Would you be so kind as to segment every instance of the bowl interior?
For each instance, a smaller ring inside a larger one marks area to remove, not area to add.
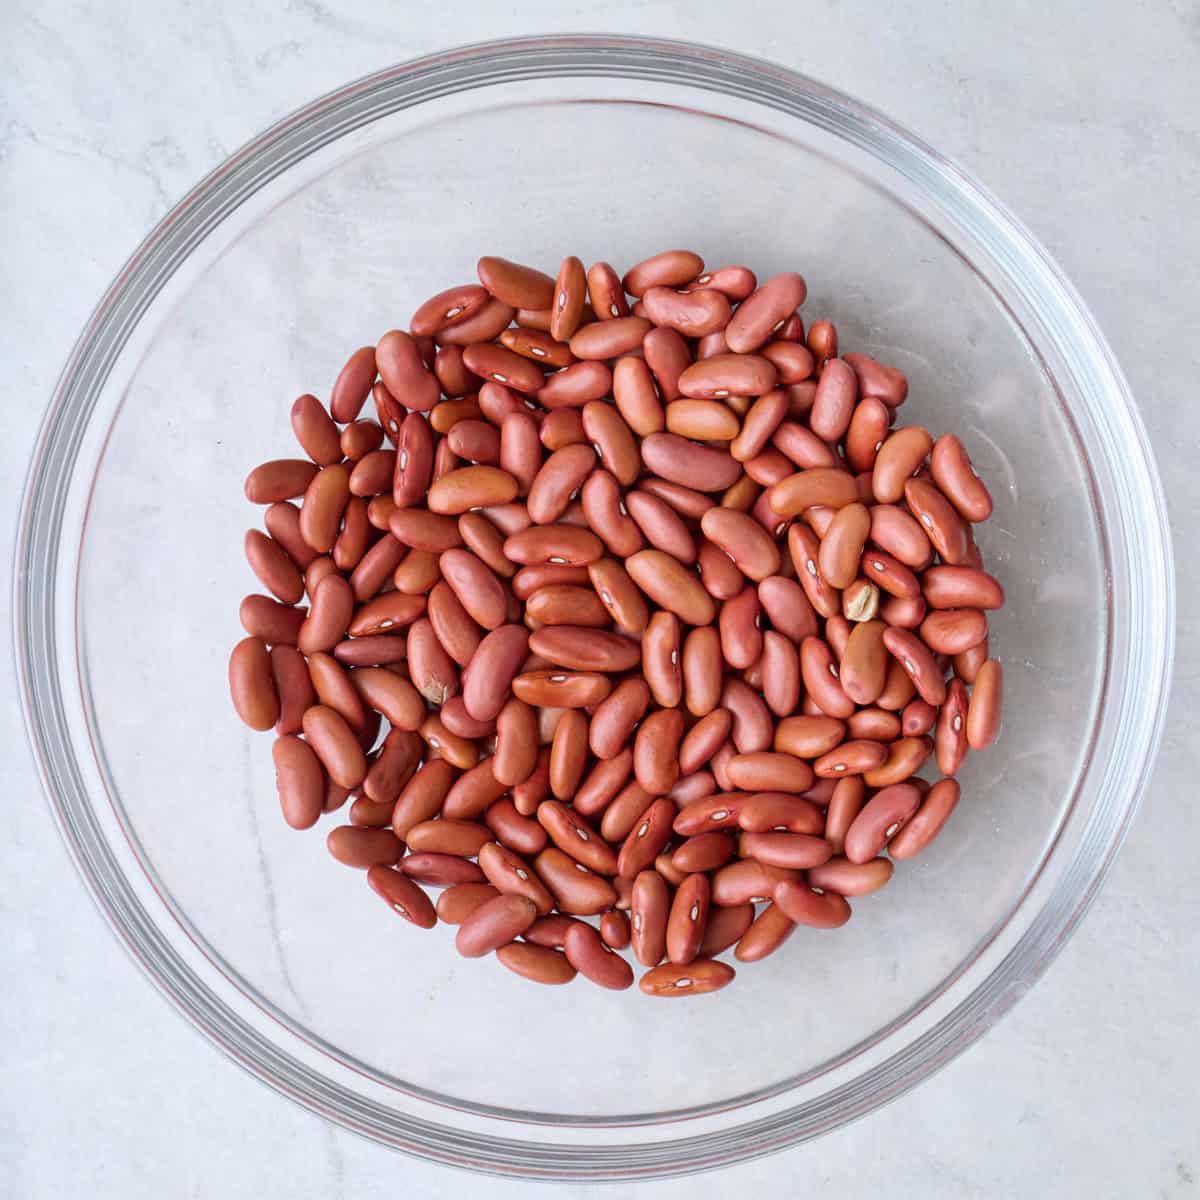
[[[589,1123],[657,1117],[731,1104],[824,1072],[898,1030],[962,971],[1015,910],[1053,843],[1087,756],[1104,659],[1105,583],[1089,478],[1065,407],[1020,325],[987,280],[925,216],[816,130],[778,129],[659,99],[504,92],[396,115],[314,156],[243,208],[202,245],[145,316],[110,385],[113,414],[95,469],[78,570],[78,669],[94,749],[114,812],[142,869],[187,938],[270,1020],[272,1029],[392,1089],[426,1094],[449,1106]],[[241,536],[261,515],[242,499],[241,479],[260,460],[293,454],[289,402],[303,390],[324,397],[347,352],[406,322],[425,295],[473,276],[476,256],[494,252],[552,270],[566,253],[623,266],[675,244],[697,248],[711,265],[747,263],[761,275],[798,268],[810,282],[804,317],[836,320],[843,349],[859,349],[905,369],[912,389],[902,419],[961,434],[997,502],[979,544],[1008,591],[1008,607],[992,621],[992,647],[1006,665],[1006,729],[996,750],[970,758],[961,774],[965,798],[940,840],[834,934],[800,929],[772,959],[740,969],[737,984],[719,996],[671,1005],[576,985],[565,992],[524,984],[492,962],[458,959],[445,927],[426,934],[392,917],[356,874],[327,857],[323,835],[344,813],[301,835],[286,829],[277,812],[268,739],[248,733],[231,715],[224,671],[242,594],[258,589],[241,555]]]

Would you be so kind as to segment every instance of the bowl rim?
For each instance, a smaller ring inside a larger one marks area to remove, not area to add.
[[[474,1138],[416,1118],[406,1136],[376,1139],[438,1161],[494,1172],[565,1180],[643,1178],[712,1169],[815,1137],[900,1095],[967,1048],[1002,1016],[1046,969],[1092,903],[1136,813],[1163,730],[1174,646],[1174,575],[1165,501],[1145,429],[1121,370],[1090,313],[1061,271],[1024,225],[969,175],[884,114],[789,68],[713,47],[641,37],[554,35],[507,39],[464,46],[400,63],[345,85],[293,112],[252,139],[199,182],[162,218],[122,267],[83,328],[51,396],[26,477],[14,558],[14,646],[27,736],[57,826],[95,904],[153,983],[201,1033],[257,1077],[310,1110],[359,1133],[375,1132],[320,1089],[289,1086],[266,1059],[243,1053],[221,1030],[233,1018],[147,957],[129,920],[137,898],[115,894],[96,855],[96,830],[84,828],[68,796],[88,797],[60,723],[63,687],[56,670],[53,592],[66,492],[50,486],[74,467],[95,401],[136,324],[191,251],[241,203],[306,155],[395,110],[389,89],[408,88],[408,106],[437,96],[521,78],[613,77],[682,84],[745,99],[826,128],[864,148],[986,229],[996,254],[1055,312],[1080,369],[1087,369],[1123,472],[1118,514],[1142,519],[1129,553],[1144,569],[1130,572],[1133,630],[1126,669],[1132,689],[1115,697],[1128,714],[1112,756],[1117,777],[1109,781],[1107,827],[1088,843],[1091,859],[1071,874],[1071,903],[1051,915],[1048,904],[998,967],[924,1038],[920,1054],[899,1054],[842,1087],[842,1104],[833,1121],[792,1110],[739,1125],[719,1136],[587,1149],[481,1136]]]

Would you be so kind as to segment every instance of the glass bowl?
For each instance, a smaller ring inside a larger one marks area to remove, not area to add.
[[[609,1180],[702,1170],[779,1149],[825,1132],[903,1093],[990,1028],[1044,970],[1091,901],[1134,814],[1158,738],[1171,661],[1172,579],[1164,506],[1144,432],[1112,355],[1072,288],[1018,221],[961,171],[885,117],[797,73],[712,49],[632,38],[554,37],[472,46],[392,68],[321,99],[263,134],[208,177],[160,223],[113,283],[75,347],[50,407],[30,471],[16,563],[16,641],[29,730],[52,806],[85,881],[113,928],[161,991],[230,1058],[319,1115],[401,1150],[474,1169],[543,1178]],[[243,530],[261,518],[242,498],[242,477],[258,460],[291,453],[289,401],[305,389],[324,396],[348,351],[405,322],[426,295],[472,276],[481,252],[554,267],[566,252],[623,265],[675,244],[697,248],[710,263],[803,271],[811,289],[804,316],[834,318],[843,344],[903,367],[912,383],[905,419],[961,432],[997,500],[980,545],[1009,594],[991,639],[1006,668],[1007,722],[1000,744],[964,767],[964,800],[940,840],[834,934],[800,928],[781,953],[741,970],[734,988],[672,1005],[588,987],[537,989],[486,961],[459,960],[445,930],[427,934],[391,917],[356,876],[327,857],[323,829],[296,835],[278,817],[268,739],[251,736],[231,715],[225,672],[241,595],[256,588],[240,552]]]

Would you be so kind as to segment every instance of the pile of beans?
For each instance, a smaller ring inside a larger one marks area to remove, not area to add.
[[[1000,727],[1001,667],[989,654],[987,611],[1003,605],[1002,587],[984,568],[971,530],[993,507],[957,436],[892,425],[909,389],[904,374],[861,353],[842,353],[830,321],[801,324],[805,280],[789,271],[759,284],[745,266],[707,271],[697,254],[674,249],[618,275],[610,265],[565,258],[556,278],[497,257],[479,259],[478,280],[429,298],[409,323],[350,355],[325,406],[311,394],[295,401],[291,422],[305,457],[265,462],[246,478],[246,498],[266,507],[265,530],[246,533],[245,557],[270,595],[246,596],[228,674],[235,706],[247,726],[275,732],[274,759],[284,820],[301,830],[350,801],[349,822],[328,833],[328,850],[416,926],[457,925],[456,948],[544,984],[566,983],[578,973],[608,989],[631,986],[630,944],[649,996],[687,996],[724,988],[735,974],[722,952],[748,963],[774,952],[798,926],[833,929],[851,918],[850,899],[875,892],[936,837],[960,799],[956,775],[969,750],[989,747]],[[932,785],[917,774],[932,761],[941,777]],[[371,396],[377,420],[359,417]]]

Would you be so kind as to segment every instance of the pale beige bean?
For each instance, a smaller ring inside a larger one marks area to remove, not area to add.
[[[880,612],[880,591],[877,585],[861,577],[851,582],[842,592],[842,615],[848,620],[855,622],[873,620]]]

